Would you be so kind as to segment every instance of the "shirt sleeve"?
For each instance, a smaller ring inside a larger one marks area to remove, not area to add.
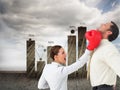
[[[120,54],[116,48],[112,48],[114,49],[110,48],[107,52],[105,57],[105,61],[108,66],[120,77]]]
[[[49,86],[47,82],[44,77],[43,72],[38,82],[38,88],[41,89],[45,89],[49,88]]]
[[[66,76],[72,73],[80,68],[84,66],[84,64],[88,61],[90,54],[91,51],[90,51],[86,49],[84,54],[74,63],[68,66],[62,67],[61,66],[61,70],[62,76]]]

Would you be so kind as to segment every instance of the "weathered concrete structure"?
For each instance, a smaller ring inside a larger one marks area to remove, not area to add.
[[[26,49],[27,53],[26,51],[27,55],[27,76],[30,77],[35,77],[35,41],[30,39],[27,41],[27,51]]]
[[[68,36],[68,65],[70,65],[75,62],[76,62],[76,36],[72,36],[74,35],[70,36],[72,35]],[[76,77],[76,72],[73,73],[69,75],[70,78],[75,77]]]
[[[42,73],[43,69],[45,65],[45,61],[37,61],[37,79],[39,79]]]
[[[53,61],[51,57],[50,56],[50,51],[52,46],[48,46],[47,49],[47,64],[49,64]]]
[[[85,37],[86,27],[78,27],[78,58],[83,54],[86,48],[86,41]],[[79,69],[77,72],[77,77],[84,78],[88,77],[87,76],[86,65],[84,67]]]

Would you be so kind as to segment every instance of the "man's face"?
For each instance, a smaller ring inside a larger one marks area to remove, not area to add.
[[[97,29],[101,32],[102,36],[103,39],[108,39],[109,35],[113,34],[112,33],[110,30],[110,27],[113,25],[110,21],[109,23],[101,24],[101,26]]]
[[[59,49],[59,51],[57,55],[55,55],[56,61],[61,64],[64,64],[65,66],[66,62],[66,54],[63,48]]]
[[[103,33],[110,30],[111,25],[113,25],[110,21],[109,23],[101,24],[102,25],[98,28],[100,32],[101,31]]]

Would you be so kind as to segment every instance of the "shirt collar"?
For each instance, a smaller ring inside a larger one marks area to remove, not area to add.
[[[107,39],[102,39],[101,41],[101,45],[106,45],[111,42]]]
[[[107,39],[102,39],[101,41],[102,43],[107,42],[109,42],[109,40]]]
[[[60,65],[62,64],[55,62],[50,63],[58,66],[62,66],[64,65]]]

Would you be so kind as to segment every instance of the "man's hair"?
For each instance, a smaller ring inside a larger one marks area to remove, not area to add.
[[[51,47],[50,54],[50,56],[53,60],[54,62],[54,56],[57,55],[61,47],[62,49],[62,46],[58,45],[54,45],[56,46]]]
[[[110,22],[114,25],[111,25],[110,30],[112,33],[108,38],[109,41],[113,41],[114,40],[118,37],[119,33],[119,29],[117,25],[112,21]]]

